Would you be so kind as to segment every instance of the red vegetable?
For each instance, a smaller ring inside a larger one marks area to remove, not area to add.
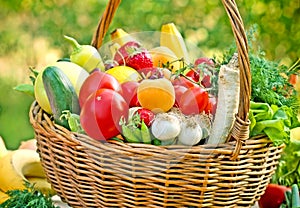
[[[200,113],[204,111],[208,103],[208,92],[203,89],[200,87],[195,86],[195,87],[190,88],[183,93],[180,100],[179,105],[179,107],[182,112],[183,113],[187,115],[196,114]]]
[[[209,113],[213,115],[216,113],[217,102],[217,98],[215,96],[211,95],[209,95],[208,103],[204,110],[205,112],[205,113],[209,114]]]
[[[179,102],[181,98],[181,97],[183,94],[188,88],[181,85],[176,85],[174,86],[175,94],[175,100],[174,107],[179,107]]]
[[[93,73],[89,75],[89,76],[84,82],[81,87],[79,95],[79,101],[81,108],[82,106],[89,96],[89,95],[102,88],[111,89],[119,93],[123,92],[119,83],[112,75],[99,71],[94,71]]]
[[[93,138],[97,140],[105,140],[118,135],[121,130],[119,123],[122,116],[127,120],[129,107],[124,98],[120,94],[113,90],[109,89],[100,89],[90,95],[82,107],[80,117],[80,121],[83,128],[88,135]]]
[[[175,78],[172,82],[173,85],[176,86],[174,85],[179,85],[183,86],[187,88],[191,88],[192,87],[197,86],[197,85],[188,79],[182,76]]]
[[[153,121],[154,121],[155,115],[153,112],[147,109],[143,108],[139,109],[138,108],[137,112],[139,115],[142,121],[144,121],[144,123],[148,126],[146,127],[150,127]]]
[[[139,82],[133,81],[129,81],[121,84],[122,92],[122,94],[124,98],[129,105],[129,107],[133,107],[140,106],[140,104],[137,97],[137,89],[139,85]]]
[[[209,69],[215,65],[213,60],[206,57],[202,57],[197,59],[196,60],[194,63],[194,69],[189,71],[186,75],[188,77],[189,77],[196,82],[198,82],[200,81],[203,86],[207,88],[210,87],[211,87],[211,77],[212,75],[210,70]],[[199,68],[198,65],[201,65],[199,64],[203,65],[202,68]]]
[[[268,186],[266,188],[265,192],[261,197],[258,203],[260,208],[279,208],[281,204],[285,201],[285,197],[284,193],[289,190],[291,190],[291,189],[285,186],[274,184],[268,184]]]

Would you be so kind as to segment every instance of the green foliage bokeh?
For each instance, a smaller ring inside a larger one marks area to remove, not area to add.
[[[14,0],[0,0],[1,11],[0,16],[1,20],[0,29],[0,57],[8,57],[12,59],[23,59],[24,66],[18,66],[27,72],[20,73],[12,64],[1,69],[0,82],[0,93],[5,99],[0,99],[0,133],[8,142],[10,148],[16,148],[20,139],[27,139],[33,137],[33,132],[29,125],[28,110],[32,99],[13,91],[12,87],[17,84],[16,77],[1,76],[8,71],[14,71],[21,76],[28,75],[28,66],[35,66],[39,62],[37,51],[33,51],[32,46],[35,39],[44,38],[49,44],[49,48],[55,48],[61,51],[62,56],[66,57],[70,52],[70,46],[63,40],[63,35],[69,35],[75,37],[80,43],[89,44],[100,17],[108,1],[104,0]],[[233,43],[233,36],[227,16],[220,0],[123,0],[117,11],[108,32],[119,27],[130,33],[144,31],[159,31],[162,24],[172,22],[176,24],[184,37],[195,44],[201,50],[208,53],[212,51],[223,51]],[[271,60],[276,60],[285,64],[290,64],[298,58],[300,53],[300,29],[299,24],[300,0],[236,0],[247,30],[255,24],[257,25],[257,45],[266,52],[266,57]],[[27,54],[20,57],[15,54]],[[108,35],[104,41],[108,41]]]

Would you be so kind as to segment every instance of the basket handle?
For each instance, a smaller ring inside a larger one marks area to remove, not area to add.
[[[102,44],[104,38],[108,30],[109,26],[111,23],[115,13],[118,7],[121,2],[121,0],[109,0],[109,2],[108,2],[104,12],[99,21],[98,24],[97,28],[93,36],[93,38],[91,44],[93,46],[98,49],[99,49]]]
[[[232,131],[230,141],[232,138],[238,141],[233,152],[233,158],[236,158],[240,151],[241,147],[245,140],[249,138],[249,126],[248,115],[250,106],[251,84],[250,64],[249,60],[248,51],[248,44],[243,22],[241,17],[237,6],[234,0],[222,0],[223,5],[226,11],[229,18],[232,29],[234,35],[237,48],[239,64],[240,72],[240,97],[238,113],[236,116],[236,120]],[[116,11],[118,7],[122,0],[109,0],[109,1],[103,14],[99,21],[97,29],[94,34],[93,39],[91,44],[98,49],[101,45],[104,37]]]

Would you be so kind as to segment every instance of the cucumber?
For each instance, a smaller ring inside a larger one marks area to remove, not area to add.
[[[80,115],[80,109],[78,97],[73,86],[70,81],[68,77],[64,74],[62,70],[55,66],[49,66],[43,71],[42,78],[44,86],[51,108],[53,114],[54,122],[70,130],[67,119],[62,115],[64,111],[71,111],[69,112]]]

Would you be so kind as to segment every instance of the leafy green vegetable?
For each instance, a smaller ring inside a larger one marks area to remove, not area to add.
[[[284,143],[288,143],[290,138],[290,129],[300,126],[300,124],[297,118],[297,114],[291,108],[287,106],[283,106],[279,107],[275,105],[270,105],[266,103],[259,103],[251,101],[250,106],[249,118],[251,122],[250,129],[250,136],[253,136],[264,133],[273,141],[274,145],[280,145]]]
[[[27,189],[21,190],[14,190],[6,192],[10,197],[10,198],[0,205],[0,208],[59,208],[59,206],[55,206],[52,201],[50,196],[45,195],[38,190],[35,189],[33,185],[28,184],[27,182],[26,185]]]

